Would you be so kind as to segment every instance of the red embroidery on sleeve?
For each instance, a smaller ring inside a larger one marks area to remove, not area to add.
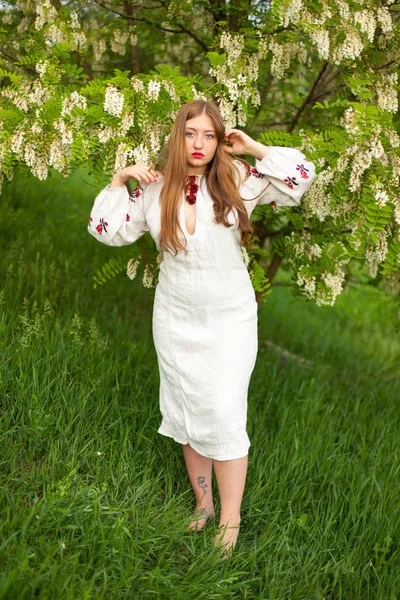
[[[252,167],[250,173],[250,175],[255,177],[258,178],[262,179],[266,176],[265,175],[261,173],[254,167]]]
[[[142,186],[138,186],[130,193],[129,198],[130,201],[135,202],[136,199],[139,198],[143,190],[141,187]]]
[[[298,186],[300,184],[296,181],[296,177],[292,177],[288,176],[288,177],[284,179],[284,181],[288,186],[290,189],[294,189],[294,186]]]
[[[308,179],[309,177],[308,173],[309,169],[306,169],[303,163],[299,165],[297,165],[296,170],[300,172],[301,177],[304,179]]]
[[[107,229],[105,228],[109,225],[107,224],[109,223],[105,222],[104,218],[100,218],[99,221],[99,223],[96,227],[97,232],[100,234],[102,234],[103,230],[107,233]]]

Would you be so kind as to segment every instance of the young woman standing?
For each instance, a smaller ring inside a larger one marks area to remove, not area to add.
[[[194,491],[197,506],[188,529],[202,529],[214,513],[211,472],[214,467],[220,499],[220,525],[215,542],[227,554],[235,546],[239,532],[241,504],[245,485],[250,442],[246,432],[247,392],[257,353],[257,303],[240,247],[247,244],[252,230],[250,215],[256,205],[272,203],[279,206],[296,206],[309,187],[315,174],[314,165],[297,149],[265,146],[238,129],[225,130],[221,115],[215,103],[197,100],[186,103],[178,113],[167,144],[159,158],[165,162],[158,173],[149,165],[136,165],[124,168],[115,174],[110,184],[97,196],[92,211],[88,230],[98,241],[113,246],[132,244],[148,230],[163,255],[153,309],[153,336],[160,373],[160,406],[162,421],[158,431],[181,444],[189,477]],[[247,154],[256,158],[256,169],[233,155]],[[130,195],[125,184],[130,178],[139,181],[139,185]]]

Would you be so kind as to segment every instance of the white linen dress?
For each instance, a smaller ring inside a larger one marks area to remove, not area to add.
[[[246,430],[248,388],[258,349],[257,328],[257,306],[254,290],[241,251],[241,238],[236,221],[237,212],[232,210],[229,216],[230,228],[214,222],[213,203],[207,191],[205,176],[198,176],[195,231],[191,236],[186,229],[184,210],[185,197],[182,193],[179,215],[180,224],[187,240],[188,255],[181,251],[175,256],[164,251],[153,307],[153,335],[160,375],[159,401],[162,420],[158,432],[182,444],[188,444],[200,454],[216,460],[238,459],[247,455],[250,443]],[[142,183],[130,195],[126,186],[110,189],[108,185],[95,199],[87,230],[99,241],[111,246],[131,244],[149,230],[159,250],[160,216],[159,196],[164,180],[160,173],[157,183]],[[279,206],[296,206],[309,187],[315,174],[314,166],[299,150],[283,147],[270,147],[267,153],[246,178],[245,167],[236,160],[238,186],[249,215],[257,204],[274,203]]]

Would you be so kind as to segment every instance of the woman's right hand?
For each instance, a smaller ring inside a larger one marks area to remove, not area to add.
[[[148,183],[156,182],[158,175],[154,169],[150,166],[141,164],[129,166],[123,169],[119,170],[113,177],[110,186],[110,188],[122,187],[129,179],[135,179],[140,183],[144,181]]]

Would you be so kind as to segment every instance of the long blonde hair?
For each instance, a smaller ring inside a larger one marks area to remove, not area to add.
[[[199,100],[194,100],[185,104],[177,114],[169,139],[162,151],[157,162],[164,174],[164,183],[160,194],[161,216],[160,247],[166,251],[171,251],[176,255],[179,250],[186,250],[186,245],[182,245],[178,235],[179,230],[184,236],[178,217],[182,195],[185,189],[187,172],[185,134],[186,121],[203,114],[208,115],[213,122],[218,142],[214,157],[207,166],[204,174],[209,194],[213,201],[214,211],[214,221],[228,227],[232,226],[228,221],[228,214],[233,208],[237,210],[238,218],[238,225],[241,232],[241,244],[248,246],[248,236],[254,232],[243,201],[238,191],[237,186],[238,171],[233,162],[234,158],[223,148],[225,140],[225,129],[222,117],[216,103]],[[235,158],[244,164],[249,174],[250,165],[244,160]]]

